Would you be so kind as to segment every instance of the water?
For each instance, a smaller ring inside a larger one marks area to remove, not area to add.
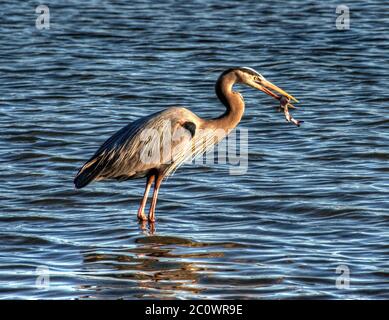
[[[389,239],[388,184],[389,180],[388,12],[383,1],[350,2],[351,24],[350,30],[338,31],[335,26],[337,1],[315,2],[288,1],[277,4],[273,1],[196,1],[190,3],[98,0],[86,1],[45,1],[51,10],[50,30],[35,29],[36,1],[2,2],[0,29],[1,214],[0,223],[0,298],[172,298],[185,299],[208,298],[270,298],[389,299]],[[246,113],[239,127],[249,129],[249,166],[246,175],[229,176],[230,165],[185,166],[163,185],[160,195],[155,233],[141,229],[136,220],[136,212],[145,181],[95,183],[79,191],[74,190],[72,180],[78,168],[107,137],[130,121],[172,105],[184,105],[203,117],[219,115],[224,109],[214,95],[213,85],[222,69],[236,65],[254,67],[273,82],[299,98],[301,107],[294,115],[305,122],[301,129],[286,123],[282,114],[275,112],[275,102],[264,94],[248,88],[238,88],[246,100]],[[350,271],[350,289],[336,287],[337,269],[342,264]]]

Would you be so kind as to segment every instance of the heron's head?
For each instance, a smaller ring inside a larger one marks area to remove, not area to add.
[[[264,92],[275,99],[280,100],[283,96],[288,98],[296,102],[299,102],[293,96],[283,90],[264,78],[260,73],[251,68],[245,67],[235,68],[234,70],[239,82]],[[278,92],[281,96],[277,95]]]

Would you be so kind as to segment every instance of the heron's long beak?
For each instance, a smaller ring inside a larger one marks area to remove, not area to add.
[[[269,81],[263,79],[259,82],[255,82],[255,88],[256,88],[264,92],[269,95],[278,100],[280,100],[282,96],[284,96],[296,102],[298,102],[298,100],[291,95],[275,85]],[[275,93],[273,91],[277,92],[278,93],[282,95],[280,96],[279,96]]]

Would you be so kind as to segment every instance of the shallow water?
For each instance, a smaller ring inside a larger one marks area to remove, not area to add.
[[[351,28],[340,32],[335,26],[337,1],[316,2],[232,1],[194,1],[190,4],[162,1],[151,5],[141,1],[72,1],[44,1],[51,9],[50,30],[35,29],[35,1],[2,2],[0,49],[1,196],[0,235],[0,298],[174,298],[183,299],[206,298],[274,299],[295,298],[389,298],[389,210],[389,178],[388,12],[383,1],[350,2]],[[224,110],[213,92],[214,83],[222,69],[237,65],[254,67],[273,82],[299,98],[301,108],[294,115],[305,122],[300,129],[286,123],[270,97],[251,89],[238,88],[245,98],[246,113],[239,127],[249,129],[249,167],[245,175],[229,175],[230,164],[185,165],[161,188],[155,233],[136,222],[136,211],[144,186],[144,180],[95,183],[79,191],[74,190],[72,180],[79,167],[107,137],[130,121],[172,105],[184,105],[204,117],[216,116]],[[345,265],[350,273],[350,289],[336,287],[336,267]]]

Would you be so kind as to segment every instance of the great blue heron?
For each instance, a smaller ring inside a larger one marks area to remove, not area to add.
[[[149,212],[148,219],[151,223],[155,221],[155,212],[159,188],[163,179],[174,171],[187,160],[206,151],[221,140],[233,129],[238,125],[244,112],[244,100],[240,93],[232,90],[235,83],[241,83],[262,91],[281,102],[280,107],[284,109],[286,119],[298,125],[300,122],[292,118],[288,111],[288,107],[295,107],[289,103],[290,99],[297,101],[294,97],[268,81],[255,70],[246,67],[230,68],[223,72],[218,79],[215,86],[216,94],[227,110],[219,117],[212,119],[202,119],[186,108],[178,107],[172,107],[148,116],[143,117],[127,125],[111,136],[81,168],[74,179],[75,188],[81,188],[93,181],[108,179],[125,180],[146,177],[146,185],[143,197],[139,207],[137,217],[143,221],[147,220],[144,213],[149,191],[154,181],[154,190]],[[153,152],[157,157],[150,157]]]

